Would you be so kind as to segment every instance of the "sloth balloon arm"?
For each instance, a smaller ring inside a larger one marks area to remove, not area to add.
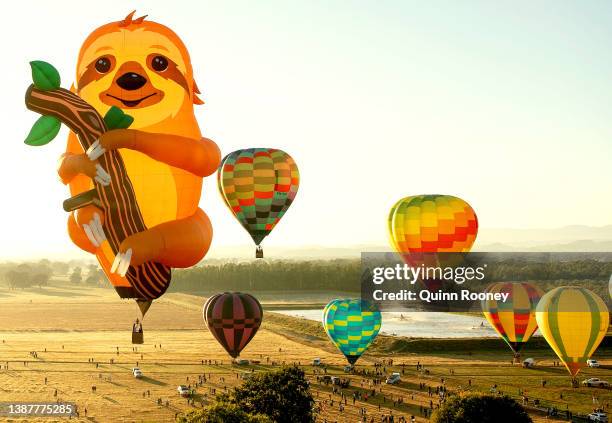
[[[136,266],[146,261],[155,260],[172,267],[189,267],[197,263],[207,253],[212,237],[212,227],[206,214],[200,208],[191,216],[163,223],[132,235],[124,240],[119,247],[119,252],[111,269],[111,273],[118,269],[127,269],[128,265]],[[208,176],[215,172],[220,162],[220,151],[215,142],[206,138],[194,139],[178,135],[155,133],[126,129],[119,129],[106,132],[85,152],[91,161],[95,161],[106,152],[123,148],[141,152],[156,160],[192,173],[201,178]]]
[[[97,142],[90,147],[87,152],[89,159],[95,160],[107,151],[124,148],[141,152],[156,160],[192,173],[200,177],[205,177],[214,173],[220,162],[220,151],[217,145],[212,140],[205,138],[198,140],[177,135],[153,133],[127,129],[118,129],[105,132]]]

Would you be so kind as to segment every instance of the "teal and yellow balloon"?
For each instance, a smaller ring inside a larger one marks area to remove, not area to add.
[[[326,332],[334,345],[343,353],[350,364],[353,365],[372,343],[380,331],[382,318],[380,312],[375,309],[373,305],[360,299],[336,299],[327,304],[323,313],[323,324]]]

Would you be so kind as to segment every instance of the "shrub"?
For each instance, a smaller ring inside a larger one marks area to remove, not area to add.
[[[532,423],[532,420],[521,405],[511,398],[507,396],[475,395],[466,395],[468,396],[450,397],[432,416],[431,423]]]
[[[273,423],[267,416],[250,414],[243,410],[239,405],[221,402],[217,402],[201,410],[193,411],[184,416],[179,417],[177,421],[180,423]]]

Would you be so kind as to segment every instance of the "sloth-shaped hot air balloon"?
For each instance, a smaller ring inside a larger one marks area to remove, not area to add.
[[[326,332],[333,343],[345,356],[348,362],[353,365],[372,343],[380,331],[382,318],[380,313],[372,304],[360,299],[336,299],[327,304],[323,313],[323,324]]]
[[[510,347],[518,358],[522,348],[537,329],[537,325],[535,313],[537,305],[543,295],[543,291],[531,283],[523,282],[499,282],[489,286],[486,291],[490,293],[498,293],[509,294],[507,301],[498,301],[491,299],[483,300],[482,305],[483,314],[491,325]]]
[[[197,264],[208,251],[213,235],[209,219],[199,207],[203,178],[215,172],[220,162],[220,151],[214,142],[202,136],[195,115],[195,105],[201,104],[188,50],[176,33],[164,25],[135,16],[133,11],[125,19],[103,25],[92,32],[84,42],[78,55],[76,79],[70,91],[60,87],[60,74],[50,63],[32,61],[33,84],[26,93],[26,107],[43,115],[35,124],[25,142],[30,145],[41,146],[51,141],[57,134],[62,122],[71,130],[64,154],[59,158],[58,173],[61,181],[69,186],[72,197],[64,202],[64,208],[69,214],[67,227],[69,236],[76,246],[96,256],[102,269],[120,297],[136,299],[144,315],[153,300],[164,294],[170,284],[172,268],[186,268]]]
[[[217,340],[230,355],[234,358],[238,357],[243,348],[250,342],[257,332],[261,324],[263,317],[263,311],[260,303],[255,297],[249,294],[237,292],[231,293],[228,292],[220,294],[216,294],[210,297],[206,302],[203,308],[203,317],[210,331]]]
[[[236,218],[251,236],[256,245],[256,258],[263,258],[261,243],[266,236],[273,230],[294,200],[298,190],[300,177],[298,167],[290,155],[281,150],[269,148],[251,148],[231,152],[221,162],[218,173],[218,189],[224,201]]]

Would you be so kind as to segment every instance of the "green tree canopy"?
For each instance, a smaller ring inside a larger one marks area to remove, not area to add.
[[[431,423],[532,423],[532,420],[522,406],[508,396],[499,396],[471,394],[472,395],[452,397],[448,400],[437,410],[432,414]]]
[[[81,267],[75,267],[73,270],[72,274],[70,276],[70,282],[73,284],[80,284],[82,281],[82,271]]]
[[[264,414],[277,423],[309,423],[314,421],[313,410],[314,400],[309,389],[309,384],[305,377],[304,371],[297,367],[288,367],[275,371],[255,374],[240,386],[233,389],[227,397],[228,402],[238,405],[247,412],[253,414]]]
[[[222,402],[217,402],[203,409],[191,412],[184,416],[179,417],[177,421],[180,423],[272,423],[271,419],[264,415],[258,414],[256,415],[245,412],[240,405]]]

